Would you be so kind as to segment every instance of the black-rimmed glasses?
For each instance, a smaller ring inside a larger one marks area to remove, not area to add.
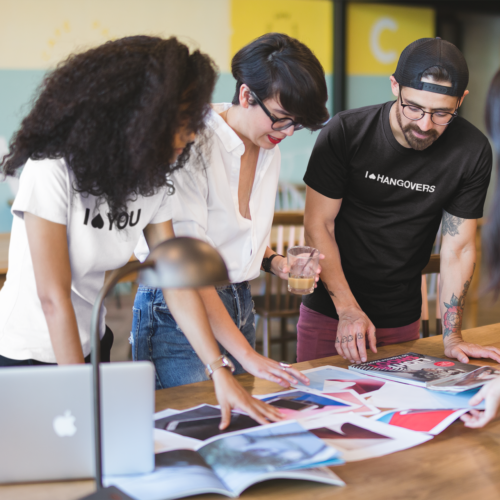
[[[443,126],[447,125],[453,121],[458,115],[457,111],[452,113],[441,111],[428,112],[417,106],[412,105],[403,103],[401,87],[399,91],[400,102],[402,109],[403,115],[407,118],[413,121],[417,121],[423,118],[425,114],[431,114],[431,119],[434,124]],[[457,107],[458,109],[458,102]]]
[[[278,118],[270,112],[260,99],[254,92],[250,90],[251,95],[259,105],[272,122],[271,128],[276,131],[282,131],[289,128],[289,127],[293,126],[295,131],[300,130],[304,128],[302,124],[296,122],[290,118]]]

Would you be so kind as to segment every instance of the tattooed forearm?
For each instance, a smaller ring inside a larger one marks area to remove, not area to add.
[[[459,231],[458,227],[466,220],[459,217],[454,216],[443,210],[442,228],[442,232],[443,236],[448,234],[451,236],[459,235]]]
[[[464,287],[461,295],[457,298],[454,292],[449,303],[444,302],[444,304],[447,309],[443,319],[443,339],[445,338],[453,333],[460,333],[462,325],[463,310],[465,303],[465,298],[469,289],[475,269],[475,263],[474,266],[473,271],[469,280],[464,283]]]
[[[327,282],[322,281],[323,284],[325,289],[327,292],[331,297],[335,297],[334,293],[331,291],[326,283]]]

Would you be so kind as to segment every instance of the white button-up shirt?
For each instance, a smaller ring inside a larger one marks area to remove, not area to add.
[[[231,104],[215,104],[207,119],[207,130],[204,134],[208,134],[210,143],[207,148],[206,169],[197,162],[195,152],[187,164],[172,175],[176,193],[172,197],[174,231],[177,236],[191,236],[204,240],[216,248],[221,254],[229,271],[230,280],[234,283],[253,279],[258,277],[271,229],[280,170],[281,156],[277,146],[270,150],[260,149],[255,176],[249,203],[251,220],[244,218],[239,211],[238,187],[242,156],[245,150],[244,144],[238,136],[218,114],[229,108]],[[146,255],[138,249],[135,254],[142,260]]]

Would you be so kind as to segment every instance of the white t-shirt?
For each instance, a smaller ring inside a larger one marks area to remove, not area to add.
[[[0,293],[0,354],[11,359],[34,359],[44,362],[56,362],[44,314],[37,293],[32,261],[24,221],[24,212],[28,212],[44,219],[67,226],[67,236],[72,276],[71,294],[84,356],[90,354],[90,330],[91,312],[96,298],[104,282],[105,272],[126,265],[145,227],[151,223],[161,223],[172,219],[171,199],[166,188],[149,197],[138,196],[136,201],[130,202],[126,212],[115,220],[110,219],[108,205],[104,203],[96,209],[96,197],[77,193],[73,188],[76,183],[73,173],[62,160],[27,161],[20,178],[20,187],[12,208],[13,222],[9,252],[9,265],[6,282]],[[100,335],[105,335],[105,308],[101,314]]]
[[[238,189],[241,162],[241,158],[245,150],[244,143],[219,114],[229,108],[231,104],[212,104],[212,110],[207,119],[207,128],[210,139],[209,156],[204,170],[195,160],[190,160],[183,169],[175,171],[172,177],[175,188],[175,196],[172,201],[174,231],[177,236],[189,236],[201,239],[209,243],[221,253],[228,269],[231,282],[235,283],[253,279],[259,276],[262,261],[269,239],[274,213],[275,201],[279,178],[281,155],[277,146],[270,150],[260,149],[249,205],[252,220],[245,219],[239,212]],[[143,238],[135,252],[139,260],[145,260],[149,251]]]

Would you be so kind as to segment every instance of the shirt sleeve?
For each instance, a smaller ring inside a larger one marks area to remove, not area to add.
[[[323,195],[329,198],[336,199],[343,199],[348,181],[348,173],[347,148],[344,127],[339,115],[337,113],[320,133],[313,149],[304,178],[306,185]]]
[[[187,236],[200,239],[215,247],[214,243],[207,234],[208,228],[208,198],[209,194],[207,173],[204,167],[189,165],[175,172],[174,178],[175,194],[173,202],[173,227],[176,236]]]
[[[24,167],[20,177],[19,190],[15,198],[12,208],[13,215],[24,219],[24,213],[27,212],[52,222],[67,225],[68,221],[68,207],[71,185],[65,160],[44,159],[46,160],[29,160]]]
[[[475,167],[470,170],[470,174],[464,178],[452,199],[445,205],[444,210],[454,216],[467,219],[475,219],[483,217],[483,210],[488,187],[489,185],[492,167],[492,151],[489,142],[486,141]]]
[[[168,221],[173,218],[173,206],[172,199],[174,195],[174,189],[170,186],[166,186],[162,189],[163,193],[163,196],[159,206],[149,223],[156,224]],[[144,199],[147,201],[147,198]]]

